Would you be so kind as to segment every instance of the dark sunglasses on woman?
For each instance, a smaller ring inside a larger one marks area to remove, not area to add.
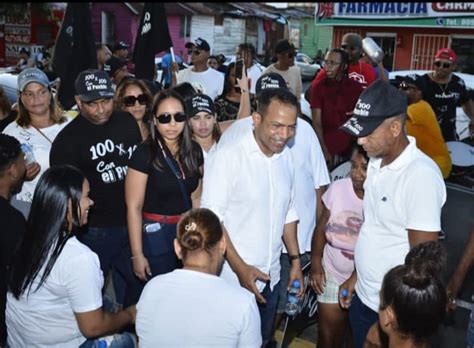
[[[442,66],[443,68],[447,68],[446,69],[451,67],[453,63],[449,62],[445,62],[443,63],[440,61],[435,61],[434,64],[438,68]]]
[[[136,97],[134,96],[127,96],[123,98],[123,102],[126,107],[131,107],[135,105],[135,104],[137,100],[140,105],[144,105],[148,104],[148,98],[145,94],[141,94]]]
[[[179,112],[175,114],[165,113],[154,117],[158,120],[158,122],[162,124],[166,124],[171,122],[171,118],[172,118],[176,121],[174,122],[183,122],[187,119],[187,115],[183,112]]]

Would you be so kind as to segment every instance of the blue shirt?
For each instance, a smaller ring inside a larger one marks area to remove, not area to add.
[[[170,53],[166,53],[162,58],[162,68],[167,71],[165,80],[165,84],[171,84],[171,71],[170,67],[171,67],[172,58]],[[180,56],[176,55],[175,54],[175,59],[176,63],[180,64],[182,63],[182,59]]]

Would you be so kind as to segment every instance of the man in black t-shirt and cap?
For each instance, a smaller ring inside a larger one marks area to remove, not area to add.
[[[474,105],[467,92],[465,84],[463,80],[454,74],[457,64],[457,54],[450,48],[442,48],[436,53],[434,61],[434,70],[422,76],[426,82],[426,87],[423,91],[424,98],[432,107],[435,113],[441,128],[445,142],[456,141],[458,138],[456,130],[456,108],[461,105],[464,112],[470,119],[470,128],[472,131],[474,124]]]
[[[107,60],[103,67],[103,71],[107,72],[113,85],[114,90],[118,84],[126,77],[133,77],[133,75],[128,72],[127,65],[127,60],[121,59],[114,56]]]
[[[129,45],[123,41],[118,41],[113,48],[113,56],[120,59],[124,60],[128,58],[128,51]]]
[[[124,197],[124,182],[127,171],[128,162],[141,138],[139,128],[133,116],[128,113],[114,110],[113,105],[114,91],[110,80],[106,72],[97,70],[85,70],[78,75],[75,82],[76,94],[75,98],[81,113],[60,132],[53,143],[50,155],[50,165],[67,164],[74,165],[82,171],[89,181],[91,189],[90,196],[95,203],[89,214],[88,228],[80,238],[82,242],[89,246],[99,257],[103,273],[106,277],[109,270],[112,266],[120,270],[121,275],[128,276],[126,269],[131,272],[130,260],[121,258],[122,249],[128,247],[128,237],[126,207]],[[117,283],[114,276],[115,292],[119,302],[123,299],[125,286]]]

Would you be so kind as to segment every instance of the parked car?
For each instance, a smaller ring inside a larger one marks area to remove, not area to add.
[[[460,140],[462,140],[470,136],[469,126],[470,120],[468,116],[463,111],[462,107],[457,107],[456,114],[456,130]],[[463,73],[454,72],[454,74],[463,79],[471,99],[474,100],[474,75]],[[391,83],[395,85],[396,77],[399,76],[404,76],[412,74],[423,75],[431,70],[403,70],[401,71],[394,71],[389,73],[389,78]]]
[[[18,74],[17,73],[9,72],[9,70],[5,69],[3,69],[0,73],[0,87],[2,87],[6,94],[11,104],[12,105],[16,103],[18,95],[17,84],[17,78]]]
[[[301,76],[303,80],[313,80],[313,79],[317,73],[321,68],[320,64],[316,64],[314,60],[307,55],[303,53],[297,53],[296,57],[295,58],[295,64],[300,68],[301,72]]]

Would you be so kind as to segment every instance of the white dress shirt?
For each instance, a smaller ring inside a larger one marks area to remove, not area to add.
[[[268,157],[262,152],[254,137],[251,119],[247,118],[235,122],[223,135],[214,152],[207,157],[205,164],[201,207],[209,208],[218,216],[226,228],[237,251],[245,262],[270,275],[270,288],[273,289],[280,279],[280,258],[282,247],[282,237],[285,224],[298,220],[294,204],[294,173],[292,157],[287,147],[279,154]],[[220,276],[239,285],[237,277],[226,261]],[[256,286],[262,291],[266,284],[258,280]]]
[[[315,132],[309,123],[302,119],[298,119],[295,137],[288,144],[293,160],[295,175],[295,205],[299,220],[297,227],[297,232],[299,248],[300,253],[311,252],[311,242],[316,223],[316,215],[317,201],[316,190],[325,185],[330,184],[330,179],[327,167],[320,144]],[[284,246],[284,252],[287,252]]]

